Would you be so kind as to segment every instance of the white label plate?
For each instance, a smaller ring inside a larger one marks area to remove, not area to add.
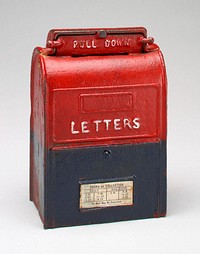
[[[81,184],[80,187],[80,209],[94,208],[107,207],[122,206],[126,206],[133,205],[133,181],[118,181],[114,182],[99,183],[85,184]]]

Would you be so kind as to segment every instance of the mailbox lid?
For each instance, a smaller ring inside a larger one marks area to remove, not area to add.
[[[146,38],[147,32],[144,27],[127,27],[125,28],[98,28],[76,29],[53,29],[48,33],[46,46],[53,49],[53,54],[57,56],[66,56],[95,55],[99,55],[130,53],[141,53],[146,42],[142,39]],[[152,43],[152,38],[150,38],[150,43]]]
[[[44,56],[47,89],[46,100],[48,106],[47,113],[47,129],[49,141],[49,146],[63,145],[72,146],[89,145],[95,142],[101,144],[117,142],[121,143],[130,143],[138,141],[145,142],[145,139],[166,139],[166,77],[161,53],[159,50],[154,52],[142,54],[96,56],[73,57],[69,56],[64,57]]]

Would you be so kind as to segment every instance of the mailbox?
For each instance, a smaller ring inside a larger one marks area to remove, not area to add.
[[[31,74],[30,167],[30,198],[37,207],[45,228],[109,222],[165,216],[166,212],[166,88],[167,84],[165,66],[162,54],[159,48],[151,37],[147,37],[146,29],[142,27],[93,29],[52,29],[48,34],[45,48],[38,47],[33,51]]]

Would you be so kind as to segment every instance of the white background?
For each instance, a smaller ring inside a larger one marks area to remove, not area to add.
[[[0,0],[0,139],[1,143],[0,150],[0,254],[25,253],[57,253],[96,253],[138,253],[199,253],[200,243],[200,130],[200,45],[200,0],[171,0],[165,1],[123,0],[95,0],[71,1],[67,0],[47,1],[38,0],[32,1],[27,0],[13,1]],[[122,27],[124,26],[145,26],[148,30],[148,35],[153,37],[164,53],[167,68],[169,88],[168,93],[168,216],[164,218],[133,221],[87,226],[43,230],[42,225],[35,207],[29,200],[29,115],[30,111],[29,88],[29,80],[32,49],[36,46],[45,46],[47,32],[52,28],[109,27]]]

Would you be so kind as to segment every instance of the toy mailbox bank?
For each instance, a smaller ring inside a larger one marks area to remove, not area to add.
[[[147,37],[145,28],[141,27],[134,28],[100,29],[58,29],[52,30],[48,33],[46,48],[37,47],[33,52],[31,75],[31,129],[30,152],[30,199],[35,203],[45,228],[109,222],[145,218],[166,216],[166,77],[165,66],[162,54],[159,48],[151,37]]]

